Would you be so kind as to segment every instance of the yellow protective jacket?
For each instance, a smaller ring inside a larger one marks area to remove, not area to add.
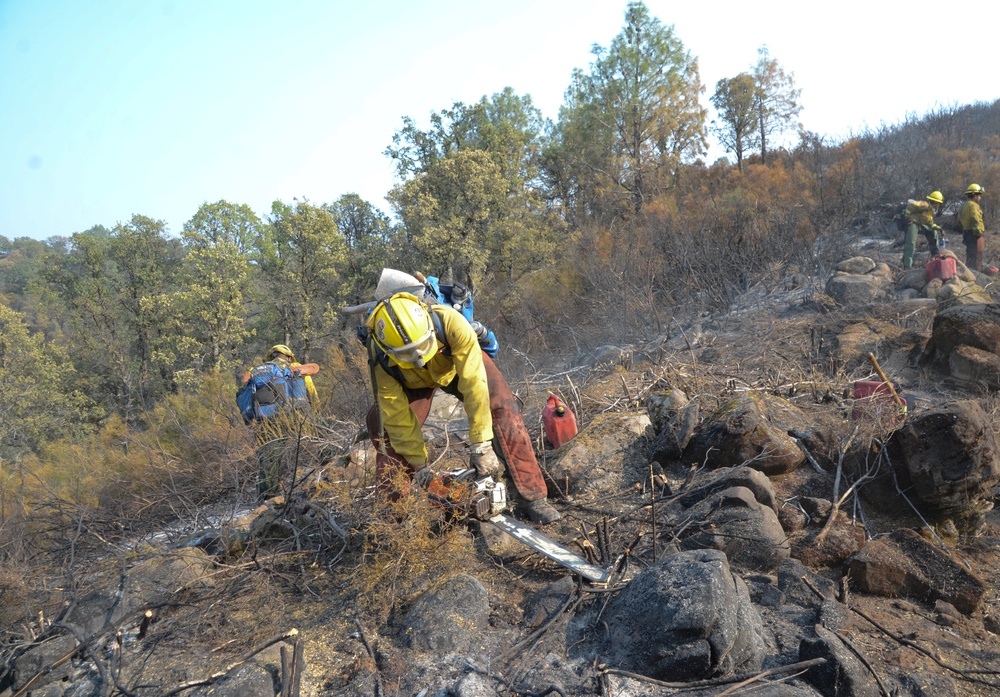
[[[928,202],[921,200],[914,200],[910,199],[907,203],[905,210],[905,216],[911,222],[921,227],[933,230],[941,228],[933,222],[934,210]]]
[[[977,236],[981,236],[985,231],[982,210],[979,204],[970,198],[964,202],[958,214],[958,220],[963,232],[971,232]]]
[[[469,443],[479,443],[492,440],[493,433],[488,384],[480,346],[476,335],[468,321],[457,311],[445,305],[432,305],[429,309],[440,318],[447,349],[442,346],[423,368],[400,368],[402,383],[390,375],[380,364],[376,364],[373,373],[376,384],[377,401],[382,427],[388,435],[394,450],[416,469],[427,464],[428,457],[426,445],[419,423],[411,410],[405,389],[434,388],[447,386],[457,379],[456,386],[464,399],[464,406],[469,424]]]

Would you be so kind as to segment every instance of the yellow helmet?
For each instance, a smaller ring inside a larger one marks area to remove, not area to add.
[[[985,190],[981,186],[975,183],[970,184],[965,193],[968,197],[976,194],[983,194]]]
[[[269,361],[273,360],[276,356],[281,355],[287,357],[290,361],[294,361],[295,357],[292,351],[285,345],[279,344],[271,347],[266,354],[265,360]]]
[[[430,310],[420,302],[416,296],[405,292],[399,292],[380,302],[369,315],[366,323],[377,345],[388,355],[391,360],[402,368],[423,367],[427,359],[435,354],[439,348],[435,334],[433,321],[430,315]]]
[[[940,191],[935,190],[925,197],[927,200],[934,203],[943,204],[944,198]]]

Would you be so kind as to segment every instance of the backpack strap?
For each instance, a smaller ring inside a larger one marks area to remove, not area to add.
[[[442,321],[438,313],[434,312],[433,308],[428,308],[431,316],[436,338],[441,346],[442,355],[451,355],[451,350],[446,338]]]

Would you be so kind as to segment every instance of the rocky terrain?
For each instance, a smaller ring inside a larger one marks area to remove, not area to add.
[[[485,523],[448,519],[418,496],[389,511],[371,493],[372,454],[363,439],[350,446],[311,441],[285,444],[290,471],[284,495],[257,508],[221,501],[219,510],[182,518],[168,533],[117,541],[80,529],[64,571],[34,586],[8,636],[0,676],[0,696],[167,695],[320,695],[438,697],[581,695],[935,696],[1000,694],[1000,521],[992,511],[1000,472],[996,390],[1000,385],[1000,320],[991,279],[957,264],[955,279],[930,279],[923,268],[903,273],[889,239],[875,239],[856,251],[829,279],[791,273],[772,289],[749,294],[738,308],[631,346],[610,346],[514,384],[535,434],[547,393],[557,391],[575,409],[582,432],[558,451],[539,446],[553,501],[565,517],[543,531],[612,573],[608,584],[591,585]],[[462,420],[443,398],[435,411],[437,470],[461,465]],[[896,384],[905,413],[881,384],[876,365]]]

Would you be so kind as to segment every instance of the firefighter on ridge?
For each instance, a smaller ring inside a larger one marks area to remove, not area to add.
[[[981,272],[982,270],[985,242],[984,238],[985,228],[980,202],[984,189],[979,185],[974,183],[969,185],[965,193],[966,199],[958,213],[958,221],[962,230],[963,240],[966,250],[966,265],[971,269]]]
[[[917,246],[917,238],[918,232],[922,233],[927,240],[932,258],[939,253],[939,242],[941,238],[942,230],[933,220],[934,216],[938,211],[945,200],[940,191],[934,191],[926,196],[926,200],[909,200],[904,211],[906,222],[902,263],[904,270],[912,267],[914,254]]]
[[[469,423],[470,464],[482,477],[499,473],[501,456],[532,522],[544,525],[562,518],[547,500],[547,488],[535,456],[533,446],[509,386],[491,358],[482,351],[476,333],[464,316],[450,306],[436,304],[427,306],[411,293],[399,292],[377,304],[367,318],[369,359],[376,402],[367,416],[369,433],[376,450],[376,477],[380,490],[397,499],[404,493],[393,489],[393,477],[402,469],[422,488],[433,478],[422,428],[431,408],[434,392],[437,387],[462,401]]]

